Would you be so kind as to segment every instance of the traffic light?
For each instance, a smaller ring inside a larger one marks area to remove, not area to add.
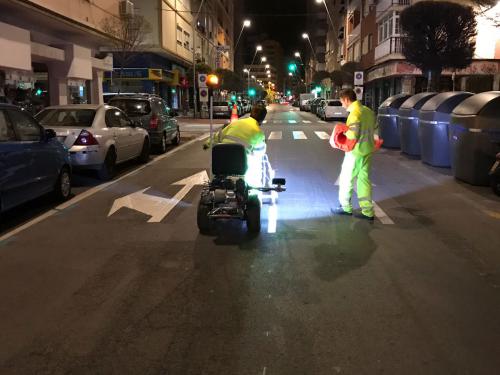
[[[287,96],[291,96],[291,90],[287,90]]]
[[[288,66],[288,68],[289,72],[293,72],[292,73],[296,71],[297,69],[297,67],[295,63],[290,63]]]
[[[231,95],[231,101],[235,102],[236,100],[236,95],[232,94],[234,95]]]
[[[317,93],[320,93],[322,90],[321,86],[316,86],[316,88],[315,89]]]
[[[209,74],[207,77],[207,85],[212,88],[216,88],[219,84],[219,78],[217,75],[213,74]]]
[[[250,88],[248,91],[248,95],[251,97],[254,97],[256,94],[256,90],[254,88]]]
[[[41,96],[42,92],[42,89],[40,88],[38,88],[35,93],[36,96]]]

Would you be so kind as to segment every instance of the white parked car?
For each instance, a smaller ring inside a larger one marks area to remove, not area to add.
[[[97,170],[100,178],[106,180],[113,177],[116,164],[135,159],[144,163],[149,160],[150,152],[150,143],[148,132],[129,119],[127,115],[118,108],[106,105],[64,105],[47,107],[35,116],[44,128],[56,131],[57,139],[69,149],[73,169],[90,169]]]
[[[326,121],[330,119],[346,119],[348,116],[347,110],[343,108],[340,100],[334,99],[332,100],[326,100],[326,101],[321,111],[321,115],[322,119]]]

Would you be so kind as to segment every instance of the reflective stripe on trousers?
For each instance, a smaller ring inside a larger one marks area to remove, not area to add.
[[[354,181],[357,177],[357,194],[360,208],[364,215],[372,217],[374,216],[374,211],[372,199],[372,185],[370,179],[370,173],[372,157],[372,154],[364,156],[356,156],[351,153],[345,153],[343,164],[339,180],[339,202],[345,212],[352,212],[352,205],[351,201],[354,188]]]

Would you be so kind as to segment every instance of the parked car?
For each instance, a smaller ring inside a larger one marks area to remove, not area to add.
[[[244,112],[247,113],[251,112],[251,103],[247,100],[242,100],[243,105],[244,109]]]
[[[226,118],[230,118],[233,106],[227,102],[223,101],[214,101],[213,104],[213,117],[216,118],[221,118],[219,117]]]
[[[320,103],[323,99],[324,98],[316,98],[311,101],[311,111],[313,114],[317,114],[317,110]]]
[[[342,103],[337,99],[332,100],[326,100],[321,110],[322,115],[321,118],[326,121],[330,119],[346,119],[348,116],[347,110],[342,107]]]
[[[0,103],[0,213],[16,206],[51,192],[60,200],[67,200],[71,194],[71,169],[70,156],[67,149],[56,140],[56,134],[51,130],[46,130],[31,116],[15,106]]]
[[[72,166],[76,169],[87,169],[96,170],[101,179],[106,180],[113,178],[116,164],[135,159],[143,163],[149,161],[150,151],[150,142],[148,132],[130,119],[123,111],[118,108],[106,105],[65,105],[48,107],[35,116],[46,129],[53,129],[56,133],[57,139],[69,149],[70,153]]]
[[[305,101],[302,107],[303,109],[303,111],[310,112],[311,112],[311,104],[312,100],[313,100],[315,99],[310,99]]]
[[[180,130],[176,119],[177,113],[167,106],[166,102],[161,98],[155,95],[140,95],[130,96],[116,96],[110,100],[108,104],[112,106],[117,107],[124,111],[132,121],[138,121],[141,127],[147,130],[149,134],[151,146],[161,153],[165,153],[167,149],[167,144],[179,145],[181,138]]]
[[[321,99],[323,100],[320,100],[317,106],[316,113],[319,118],[323,118],[323,114],[324,106],[325,106],[327,102],[325,99]]]

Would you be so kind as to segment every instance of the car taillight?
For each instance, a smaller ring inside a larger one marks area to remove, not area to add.
[[[97,145],[99,144],[97,140],[93,135],[93,134],[88,131],[84,130],[82,130],[75,142],[74,145],[80,146],[84,146]]]
[[[149,127],[152,129],[157,129],[158,127],[159,120],[157,116],[153,114],[150,120]]]

